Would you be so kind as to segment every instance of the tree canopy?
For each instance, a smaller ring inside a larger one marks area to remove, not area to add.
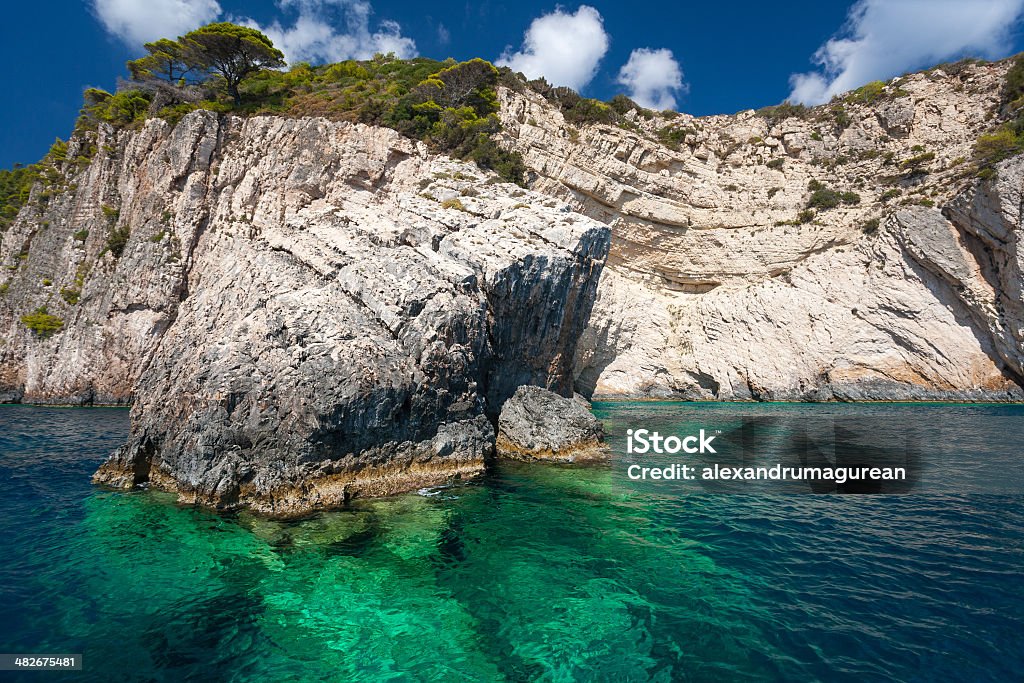
[[[234,99],[236,105],[241,103],[238,86],[245,77],[262,69],[281,67],[285,65],[283,52],[274,47],[270,39],[258,30],[225,22],[219,22],[202,27],[185,35],[182,39],[189,57],[193,58],[199,67],[221,75],[225,80],[228,92]]]
[[[162,79],[172,83],[177,83],[185,80],[187,76],[196,72],[200,66],[197,60],[192,58],[186,46],[177,41],[164,38],[143,45],[149,54],[139,59],[128,62],[129,71],[134,79],[139,80],[149,77]]]
[[[207,25],[188,33],[177,40],[163,39],[143,45],[149,54],[128,64],[129,69],[135,79],[153,78],[173,83],[183,82],[191,76],[199,81],[215,74],[223,78],[226,89],[237,105],[241,104],[240,83],[248,76],[266,68],[277,68],[285,65],[283,53],[275,47],[270,39],[258,30],[226,22],[220,22]]]
[[[213,23],[173,40],[163,39],[145,44],[146,56],[128,63],[133,81],[121,85],[115,94],[93,89],[87,91],[78,127],[92,130],[101,123],[130,127],[153,115],[174,123],[195,109],[242,114],[275,114],[293,116],[315,116],[387,126],[455,157],[475,161],[480,167],[496,171],[505,181],[525,183],[525,167],[519,154],[503,149],[493,138],[501,130],[497,87],[518,78],[479,58],[463,62],[417,58],[402,61],[391,54],[321,66],[299,63],[283,71],[284,57],[267,36],[253,29],[228,23]]]

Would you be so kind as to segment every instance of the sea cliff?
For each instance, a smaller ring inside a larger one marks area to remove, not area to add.
[[[153,118],[137,132],[100,129],[97,157],[84,170],[68,169],[69,188],[37,216],[26,216],[5,236],[4,248],[28,253],[12,292],[23,310],[43,305],[64,324],[55,334],[37,334],[19,323],[18,310],[6,305],[5,390],[27,402],[126,402],[133,398],[131,439],[97,472],[96,482],[123,487],[151,485],[177,492],[181,499],[222,507],[243,505],[274,514],[296,514],[341,504],[355,495],[382,495],[479,474],[494,447],[493,418],[518,386],[529,383],[571,396],[575,343],[586,325],[609,244],[609,229],[552,199],[502,182],[493,174],[437,156],[391,130],[322,119],[237,118],[196,111],[174,127]],[[78,302],[60,302],[49,291],[79,287]],[[119,255],[109,249],[110,235],[130,231]]]
[[[595,103],[505,74],[495,92],[502,124],[493,139],[525,161],[526,189],[386,128],[317,116],[238,116],[199,109],[173,123],[159,118],[81,131],[47,161],[46,172],[0,242],[0,400],[64,404],[132,404],[132,436],[96,474],[96,482],[121,487],[154,486],[174,491],[185,501],[291,515],[342,504],[354,496],[388,494],[480,474],[493,451],[501,408],[520,386],[533,384],[558,394],[726,400],[1023,400],[1024,310],[1020,238],[1024,161],[1019,155],[979,168],[976,140],[1013,115],[1000,91],[1011,64],[966,62],[871,85],[816,108],[784,106],[706,118]]]
[[[531,172],[531,186],[612,227],[613,241],[591,322],[580,341],[576,370],[579,391],[588,395],[727,400],[1021,400],[1021,333],[1020,206],[1024,168],[1018,157],[978,177],[977,140],[1016,114],[1004,83],[1014,60],[992,63],[960,62],[865,86],[818,107],[779,106],[727,116],[696,117],[634,110],[617,123],[586,123],[534,90],[503,90],[502,113],[507,144],[521,152]]]

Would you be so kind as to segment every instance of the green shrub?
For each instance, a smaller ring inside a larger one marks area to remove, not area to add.
[[[879,200],[884,203],[898,196],[902,193],[899,189],[893,188],[888,190],[887,190],[880,195]]]
[[[848,102],[862,104],[872,104],[879,100],[884,94],[886,86],[885,82],[881,81],[874,81],[866,84],[847,94],[844,99]]]
[[[624,115],[628,113],[632,110],[636,110],[640,116],[645,119],[650,120],[654,118],[654,112],[641,106],[625,95],[619,94],[609,100],[608,105],[620,115]]]
[[[974,148],[974,157],[977,164],[982,168],[989,167],[1024,150],[1024,136],[1015,133],[1011,127],[1005,125],[992,133],[981,135],[976,142]]]
[[[4,231],[13,223],[22,207],[28,202],[32,187],[39,178],[40,170],[40,165],[24,166],[17,165],[11,170],[6,169],[0,170],[0,232]]]
[[[1024,97],[1024,54],[1020,54],[1015,57],[1011,67],[1007,72],[1003,87],[1003,102],[1006,103],[1012,102]]]
[[[787,101],[779,105],[771,106],[762,108],[756,111],[756,114],[766,119],[771,123],[777,123],[789,118],[804,118],[809,113],[809,109],[805,106],[801,104],[793,104]]]
[[[67,142],[63,141],[59,138],[57,138],[46,155],[52,160],[57,161],[66,161],[68,146]]]
[[[89,229],[81,229],[73,233],[73,239],[77,241],[84,242],[87,240],[89,233]]]
[[[337,63],[332,65],[327,68],[323,75],[324,80],[334,82],[355,82],[367,80],[370,76],[370,72],[364,67],[354,60]]]
[[[112,94],[101,89],[89,88],[84,93],[84,102],[76,129],[95,130],[98,123],[104,122],[120,128],[146,119],[152,97],[150,93],[140,90],[125,90]]]
[[[195,103],[181,103],[164,107],[157,112],[155,116],[163,119],[172,125],[176,125],[185,116],[193,111],[202,110],[212,111],[218,113],[227,113],[232,111],[231,105],[221,102],[207,100]]]
[[[49,314],[46,305],[38,308],[32,313],[21,317],[21,322],[29,329],[38,336],[42,338],[47,338],[58,332],[62,328],[64,324],[63,320],[55,316]]]
[[[815,215],[815,211],[810,209],[806,209],[799,212],[796,220],[798,224],[805,224],[810,222],[814,219]]]
[[[123,254],[131,233],[129,226],[121,226],[123,227],[113,229],[108,239],[103,253],[108,251],[112,253],[115,258],[120,258]]]
[[[913,173],[922,171],[923,167],[935,159],[935,154],[932,152],[924,152],[901,162],[900,166],[903,168],[908,170]]]
[[[813,131],[810,136],[811,139],[815,141],[822,141],[823,139],[821,135],[818,131]]]
[[[479,136],[466,157],[482,168],[495,171],[503,181],[525,187],[526,164],[519,152],[504,149],[488,136]]]
[[[68,304],[75,305],[79,302],[81,293],[80,290],[71,288],[63,288],[59,291],[62,297]]]
[[[783,167],[785,162],[784,158],[780,158],[772,159],[766,163],[767,168],[775,170],[781,170]]]
[[[590,98],[584,98],[568,88],[556,88],[557,94],[557,102],[566,121],[577,125],[598,124],[614,124],[620,121],[620,115],[610,106],[598,100]]]
[[[878,230],[880,223],[879,218],[872,218],[865,222],[862,227],[862,231],[867,234],[874,234]]]
[[[860,202],[861,198],[856,192],[849,191],[841,192],[828,187],[816,180],[812,179],[809,183],[808,188],[812,193],[806,205],[808,209],[815,208],[813,209],[826,210],[835,208],[842,204],[856,204]]]
[[[671,149],[678,151],[685,142],[687,136],[696,134],[696,130],[692,128],[666,127],[658,131],[657,136],[660,142]]]
[[[441,204],[442,208],[448,209],[452,209],[460,211],[466,211],[465,207],[459,199],[455,198],[444,200]]]
[[[525,165],[518,153],[505,150],[491,139],[499,130],[497,91],[498,81],[522,91],[526,85],[507,69],[499,70],[480,58],[459,63],[452,59],[442,62],[422,57],[405,60],[379,54],[372,59],[317,66],[300,63],[285,71],[266,69],[250,74],[238,84],[239,101],[225,95],[221,84],[211,80],[202,92],[208,99],[198,102],[171,103],[155,113],[174,125],[192,110],[290,116],[321,116],[329,119],[387,126],[453,157],[472,160],[482,167],[497,172],[502,179],[522,185],[525,181]],[[152,103],[147,92],[127,90],[113,95],[99,89],[86,90],[79,129],[93,129],[103,120],[116,126],[129,125],[146,117]],[[567,89],[551,89],[566,111],[567,120],[616,122],[621,116],[609,105],[585,99]],[[137,69],[149,70],[151,79],[154,66],[174,68],[173,64],[147,47],[151,54],[135,62]],[[160,75],[166,82],[168,70]]]
[[[835,105],[830,108],[835,124],[840,130],[844,130],[852,124],[852,120],[845,108],[840,103],[839,105]]]

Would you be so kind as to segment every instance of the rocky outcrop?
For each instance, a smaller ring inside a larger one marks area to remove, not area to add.
[[[539,460],[570,462],[599,459],[607,456],[607,450],[603,443],[603,429],[600,423],[589,411],[589,405],[579,398],[566,398],[536,386],[522,386],[504,403],[499,417],[496,447],[498,456],[512,459]]]
[[[1020,237],[1024,160],[1006,160],[991,179],[978,180],[969,161],[975,138],[998,121],[1004,63],[948,67],[897,79],[879,91],[788,116],[751,112],[704,118],[631,112],[623,125],[569,125],[555,107],[532,91],[500,90],[503,142],[523,153],[532,191],[440,156],[390,130],[321,119],[237,118],[195,111],[174,127],[163,121],[76,137],[0,243],[0,399],[45,403],[134,403],[131,438],[97,474],[96,481],[116,486],[152,485],[178,492],[182,500],[289,515],[337,505],[356,495],[381,495],[477,474],[495,446],[523,457],[577,457],[590,447],[592,424],[583,410],[529,389],[507,404],[522,384],[572,394],[732,400],[1024,400],[1024,309]],[[814,202],[813,188],[825,188],[834,201]]]
[[[613,243],[591,322],[578,343],[577,390],[587,395],[736,400],[1020,400],[1023,352],[1019,336],[1022,299],[1017,244],[1022,173],[1019,159],[1002,164],[996,180],[977,181],[970,160],[975,139],[997,123],[1006,62],[943,67],[893,80],[879,95],[848,98],[789,116],[742,112],[734,116],[647,118],[634,111],[627,125],[570,125],[554,107],[533,92],[502,92],[506,142],[522,152],[534,173],[532,186],[613,227]],[[811,181],[852,198],[833,208],[809,207]],[[671,148],[659,140],[682,140]]]
[[[114,162],[98,158],[79,180],[77,194],[99,197],[79,211],[94,211],[85,248],[74,242],[77,222],[35,229],[26,274],[46,268],[37,238],[93,262],[78,305],[49,302],[51,312],[66,316],[64,329],[50,339],[35,338],[14,324],[5,367],[31,400],[60,395],[76,383],[97,385],[97,372],[55,360],[84,336],[121,341],[130,373],[107,367],[99,377],[116,377],[108,393],[118,401],[134,396],[131,438],[96,474],[96,482],[121,487],[147,484],[178,492],[181,499],[221,507],[246,506],[271,514],[290,515],[336,506],[357,495],[382,495],[479,474],[494,445],[493,422],[503,401],[525,382],[571,395],[574,345],[588,318],[610,238],[608,228],[567,210],[558,201],[498,182],[472,166],[433,156],[393,131],[316,119],[224,118],[198,111],[174,128],[152,119],[140,132],[119,137],[120,172],[92,170]],[[122,255],[89,255],[93,233],[103,219],[132,230]],[[73,287],[74,261],[57,276],[53,288]],[[101,364],[107,347],[100,342],[76,353],[94,353]],[[125,293],[108,290],[134,280]]]

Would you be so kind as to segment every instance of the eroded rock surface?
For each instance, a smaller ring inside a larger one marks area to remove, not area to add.
[[[578,398],[566,398],[536,386],[522,386],[503,405],[498,421],[497,452],[499,456],[513,459],[546,460],[569,462],[598,459],[607,456],[607,450],[603,443],[604,434],[601,424],[591,413],[587,404]]]
[[[737,400],[1024,400],[1024,299],[1020,243],[1024,159],[1007,159],[992,178],[978,179],[969,161],[976,138],[997,123],[1006,62],[937,69],[891,81],[875,101],[850,100],[787,117],[748,113],[711,117],[628,115],[629,126],[573,125],[537,93],[500,90],[504,143],[523,152],[533,191],[505,184],[475,167],[428,154],[426,148],[389,130],[318,119],[237,118],[196,111],[175,126],[153,119],[135,131],[101,126],[94,139],[72,139],[56,179],[38,187],[0,244],[0,400],[45,403],[134,403],[131,439],[97,474],[97,481],[119,486],[151,484],[178,492],[182,499],[289,515],[337,505],[356,495],[378,495],[475,475],[493,450],[500,407],[522,385],[542,386],[558,394]],[[858,199],[806,213],[813,182]],[[22,320],[43,308],[61,323],[52,335],[34,333]]]
[[[393,131],[316,119],[224,118],[198,111],[174,129],[151,120],[140,133],[122,139],[125,168],[115,177],[117,190],[79,185],[77,192],[107,196],[82,208],[112,222],[132,228],[122,257],[89,254],[92,229],[83,249],[69,226],[36,228],[36,235],[94,265],[74,314],[101,322],[69,317],[65,330],[49,339],[26,337],[24,365],[7,362],[10,380],[22,378],[28,399],[68,394],[67,386],[98,381],[94,371],[63,360],[62,354],[96,354],[98,364],[117,342],[133,371],[121,374],[108,393],[119,401],[134,395],[131,438],[97,473],[95,481],[120,487],[148,484],[178,492],[182,500],[224,507],[240,505],[283,516],[336,506],[357,495],[382,495],[479,474],[495,443],[492,423],[502,402],[521,384],[530,383],[571,395],[575,342],[587,322],[610,238],[606,226],[569,211],[555,200],[499,183],[473,166],[437,158]],[[59,287],[66,287],[76,268],[54,264]],[[82,335],[93,335],[97,343],[75,347]],[[117,207],[101,213],[100,200]]]
[[[532,186],[613,227],[613,242],[594,311],[577,353],[577,390],[588,395],[738,400],[1021,400],[1021,364],[1020,199],[1024,173],[1020,159],[1004,162],[994,180],[979,181],[970,162],[975,140],[998,123],[1002,85],[1008,62],[943,67],[893,80],[873,101],[852,98],[790,116],[771,117],[748,111],[733,116],[649,118],[631,112],[631,126],[573,125],[537,93],[504,91],[502,112],[509,144],[520,150],[534,171]],[[811,200],[810,181],[858,198],[833,208],[811,207],[812,218],[800,217]]]

